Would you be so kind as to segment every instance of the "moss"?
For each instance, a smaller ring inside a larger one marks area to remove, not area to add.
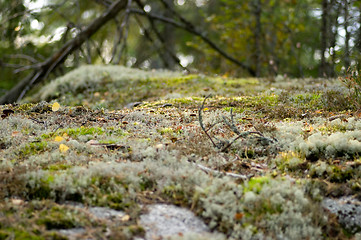
[[[346,182],[354,177],[354,172],[355,172],[352,168],[348,167],[344,167],[333,165],[331,168],[331,172],[329,173],[329,177],[328,177],[331,182],[341,183],[345,183]]]
[[[75,128],[61,129],[57,131],[60,134],[67,133],[69,136],[74,137],[75,137],[83,135],[90,135],[94,136],[96,135],[100,135],[104,133],[104,131],[102,128],[98,127],[82,127],[78,128]]]
[[[20,149],[20,153],[22,157],[26,157],[30,155],[35,155],[40,154],[40,153],[45,151],[46,150],[48,146],[48,142],[44,141],[39,141],[41,142],[32,142],[27,144],[23,147]]]
[[[174,133],[173,129],[168,127],[166,128],[157,129],[157,130],[161,135],[170,134]]]
[[[173,203],[177,205],[187,205],[189,200],[188,199],[186,192],[184,192],[184,189],[179,185],[170,185],[163,188],[162,192],[166,197],[170,198]]]
[[[110,193],[110,194],[106,196],[106,206],[108,206],[113,209],[118,210],[125,210],[135,205],[135,204],[130,201],[123,194],[119,193]]]
[[[73,166],[66,164],[54,164],[52,165],[48,165],[44,167],[44,170],[54,171],[55,172],[61,170],[66,170],[72,168]]]
[[[156,185],[156,184],[152,179],[142,176],[141,179],[140,184],[139,182],[140,188],[141,191],[152,190]]]
[[[7,228],[0,230],[0,239],[3,240],[9,239],[9,238],[11,235],[13,239],[19,239],[36,240],[45,240],[45,238],[41,236],[37,236],[36,234],[29,232],[28,231],[15,228]]]
[[[269,183],[270,179],[270,177],[266,176],[262,177],[258,177],[250,179],[246,184],[247,185],[243,188],[244,190],[244,192],[250,191],[258,193],[261,191],[263,185]]]
[[[299,172],[302,174],[303,171],[309,168],[309,165],[305,158],[301,156],[300,155],[299,153],[292,151],[288,151],[290,152],[282,152],[276,157],[274,161],[277,166],[278,169],[284,172],[290,172],[288,171],[295,172]]]
[[[347,130],[347,125],[343,124],[327,124],[320,126],[317,130],[324,134],[331,134],[337,132],[346,132]]]

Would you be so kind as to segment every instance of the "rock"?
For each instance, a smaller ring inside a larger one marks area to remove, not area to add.
[[[190,210],[178,207],[172,205],[160,204],[156,204],[147,206],[149,212],[145,214],[140,217],[140,225],[146,230],[145,240],[149,240],[164,239],[181,237],[185,235],[197,235],[199,236],[194,238],[199,240],[202,236],[202,239],[224,239],[220,234],[212,234],[209,229],[202,220],[194,215]],[[137,238],[139,240],[142,238]]]
[[[338,217],[339,223],[347,230],[354,234],[361,231],[361,202],[351,197],[343,197],[339,199],[325,198],[322,202],[323,207],[327,209]]]

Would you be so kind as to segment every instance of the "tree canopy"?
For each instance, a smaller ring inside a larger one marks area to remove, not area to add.
[[[274,77],[278,75],[286,75],[292,77],[334,77],[351,67],[361,68],[361,2],[354,0],[320,0],[316,1],[304,0],[284,0],[280,1],[268,0],[243,1],[223,0],[152,0],[148,1],[134,0],[113,1],[109,0],[96,0],[92,1],[78,0],[0,0],[0,72],[1,76],[0,87],[1,93],[5,93],[18,84],[17,99],[25,93],[24,89],[42,80],[53,78],[84,64],[108,64],[150,69],[164,68],[176,70],[195,71],[232,76]],[[2,99],[2,103],[15,101],[16,99],[6,101]]]

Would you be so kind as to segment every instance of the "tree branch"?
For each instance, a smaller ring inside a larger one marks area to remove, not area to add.
[[[32,85],[40,82],[44,79],[61,63],[65,60],[67,56],[77,49],[88,39],[100,29],[104,25],[110,20],[114,18],[118,13],[120,11],[126,7],[127,1],[125,0],[118,0],[113,3],[101,16],[96,19],[86,28],[81,32],[73,39],[69,41],[53,55],[43,62],[33,66],[34,72],[20,82],[3,96],[0,99],[0,104],[13,103],[11,102],[19,101],[32,86]]]
[[[153,18],[149,17],[149,15],[146,15],[151,26],[151,27],[155,33],[155,34],[165,50],[171,57],[173,60],[175,62],[182,68],[188,72],[190,72],[186,67],[181,64],[180,60],[169,48],[166,44],[165,40],[161,34],[156,27],[155,22],[154,24]],[[141,2],[140,0],[135,0],[138,5],[143,11],[146,14],[147,14],[145,10],[144,11],[144,6]],[[165,64],[167,65],[167,63],[165,60]],[[159,55],[161,55],[160,53]]]
[[[185,20],[184,20],[187,24],[178,22],[170,18],[165,17],[163,16],[145,12],[141,10],[137,9],[131,9],[130,12],[135,14],[144,15],[155,20],[161,21],[174,26],[178,28],[180,28],[190,33],[199,37],[213,49],[225,58],[246,70],[251,74],[249,75],[255,76],[256,74],[254,70],[249,66],[239,61],[233,57],[231,56],[223,50],[203,33],[202,33],[195,28],[194,25],[189,22]]]

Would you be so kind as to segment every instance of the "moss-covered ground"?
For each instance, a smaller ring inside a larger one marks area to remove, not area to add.
[[[356,233],[343,228],[332,214],[320,206],[324,197],[352,196],[361,200],[361,124],[359,113],[347,89],[338,80],[326,79],[235,79],[197,75],[184,75],[174,72],[145,71],[128,69],[120,67],[86,66],[72,72],[40,88],[22,103],[0,106],[0,239],[67,239],[58,229],[85,228],[82,238],[105,239],[131,239],[135,236],[142,236],[145,232],[137,225],[142,205],[158,202],[165,202],[189,208],[204,220],[212,230],[218,230],[230,239],[353,239]],[[131,217],[125,221],[106,223],[72,207],[68,202],[78,202],[87,206],[101,206],[123,211]],[[59,110],[53,103],[60,103]],[[201,128],[200,119],[207,133]]]

